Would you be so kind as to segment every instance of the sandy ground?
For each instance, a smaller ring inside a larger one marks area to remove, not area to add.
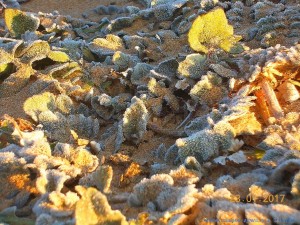
[[[132,2],[133,1],[123,0],[114,0],[116,1],[108,0],[64,0],[62,5],[62,0],[32,0],[28,2],[21,5],[21,8],[25,11],[50,13],[56,10],[62,15],[69,15],[73,17],[79,18],[83,18],[81,13],[91,10],[96,7],[100,5],[116,5],[120,6],[129,5],[137,5]]]

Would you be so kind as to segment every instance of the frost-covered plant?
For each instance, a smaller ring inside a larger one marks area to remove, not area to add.
[[[186,212],[188,210],[195,204],[197,200],[194,195],[197,193],[197,189],[192,185],[180,187],[173,185],[175,184],[173,179],[170,175],[166,174],[158,174],[154,175],[149,179],[144,178],[141,182],[134,186],[134,191],[129,197],[128,201],[130,205],[135,206],[147,206],[152,210],[156,211],[161,212],[165,218],[169,218],[174,215]],[[176,177],[174,171],[173,173],[174,177]]]
[[[81,195],[81,199],[76,203],[75,214],[76,224],[82,224],[91,225],[95,224],[102,225],[116,224],[121,225],[126,225],[128,224],[124,215],[118,210],[112,210],[109,204],[105,195],[98,191],[94,188],[85,188],[81,186],[76,186],[77,192]]]
[[[89,138],[94,137],[98,134],[99,128],[99,124],[98,120],[91,117],[87,117],[81,114],[71,114],[75,112],[75,108],[72,99],[68,96],[64,94],[58,95],[56,98],[54,94],[48,92],[44,92],[44,93],[32,96],[26,100],[23,107],[26,114],[32,117],[33,120],[42,124],[45,131],[50,138],[64,142],[70,139],[71,130],[74,130],[80,137]]]
[[[137,63],[133,69],[132,75],[131,75],[130,79],[133,84],[138,85],[142,84],[146,84],[149,79],[149,77],[148,75],[151,69],[154,67],[149,64],[145,63]]]
[[[90,43],[89,48],[92,52],[100,56],[100,57],[109,55],[114,54],[114,52],[119,50],[119,51],[124,49],[124,45],[122,40],[121,38],[117,36],[112,34],[109,34],[105,37],[107,38],[97,38],[93,40],[94,41]]]
[[[36,40],[27,42],[19,41],[11,41],[5,42],[1,42],[0,45],[0,78],[4,80],[0,84],[0,89],[1,97],[7,97],[21,90],[29,81],[30,76],[34,74],[36,71],[33,67],[33,65],[37,67],[41,66],[44,67],[43,59],[51,60],[51,61],[55,62],[54,65],[48,66],[42,71],[48,75],[67,76],[71,74],[75,71],[79,71],[79,65],[75,62],[68,62],[67,56],[65,53],[58,51],[52,51],[50,46],[48,42],[41,40]],[[61,63],[64,61],[66,63]]]
[[[78,200],[79,200],[79,196],[75,193],[70,191],[64,194],[60,192],[56,191],[52,191],[54,192],[47,193],[41,196],[41,198],[37,201],[33,207],[33,211],[37,216],[43,214],[50,214],[54,220],[54,218],[62,218],[70,216],[74,213],[75,205]]]
[[[190,156],[194,156],[200,163],[206,161],[212,157],[217,155],[219,152],[219,147],[218,142],[214,137],[215,134],[212,131],[208,130],[204,130],[197,132],[186,138],[181,138],[176,140],[176,145],[179,149],[178,151],[178,155],[182,162],[183,161],[184,161],[186,157]]]
[[[64,182],[70,178],[70,177],[65,174],[65,173],[54,170],[42,170],[40,171],[41,175],[37,180],[36,183],[37,188],[40,193],[44,194],[48,192],[56,191],[60,192],[64,186]]]
[[[216,187],[219,188],[227,188],[231,193],[238,194],[240,195],[241,199],[244,199],[249,193],[249,189],[251,185],[257,182],[264,184],[267,182],[268,178],[267,176],[261,173],[256,173],[252,172],[254,173],[244,173],[234,178],[229,175],[225,175],[218,178],[216,182]]]
[[[113,175],[113,170],[111,166],[99,166],[96,170],[89,174],[88,174],[80,179],[79,184],[83,186],[88,186],[88,187],[92,186],[96,186],[98,190],[105,193],[109,192],[112,179]]]
[[[214,73],[208,73],[207,75],[203,76],[202,76],[201,80],[194,85],[190,92],[191,97],[197,101],[201,104],[203,104],[211,106],[219,101],[224,97],[226,96],[227,90],[222,84],[222,78],[216,74]]]
[[[229,25],[224,10],[220,8],[216,8],[211,11],[196,18],[192,25],[188,34],[188,40],[191,48],[196,51],[201,52],[208,53],[211,49],[220,48],[228,52],[233,47],[235,43],[241,39],[241,37],[234,35],[233,27]]]
[[[131,103],[130,107],[125,110],[123,121],[123,134],[126,140],[132,141],[136,144],[138,144],[141,140],[146,130],[149,117],[147,108],[145,106],[144,102],[140,99],[136,97],[133,97]]]

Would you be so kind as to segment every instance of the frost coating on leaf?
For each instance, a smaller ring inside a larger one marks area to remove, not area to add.
[[[148,75],[151,69],[152,70],[153,68],[154,67],[146,63],[137,63],[133,69],[132,75],[131,75],[130,79],[132,83],[136,85],[147,84],[148,79],[149,81],[149,77]]]
[[[280,204],[270,204],[268,208],[270,209],[270,215],[273,217],[274,221],[283,221],[284,224],[290,225],[299,223],[300,219],[300,215],[299,210],[293,208],[286,205]]]
[[[277,166],[270,177],[269,182],[272,184],[281,184],[285,181],[287,176],[286,174],[294,175],[296,171],[300,169],[300,159],[290,159],[285,161],[278,166]]]
[[[211,131],[207,130],[203,130],[193,134],[190,136],[186,138],[181,138],[176,140],[176,145],[179,149],[178,151],[178,155],[183,163],[186,157],[191,156],[193,156],[201,163],[208,160],[219,153],[219,147],[218,143],[214,138],[214,133]]]
[[[219,151],[225,152],[234,150],[236,146],[236,142],[235,142],[234,138],[236,134],[234,128],[229,123],[224,120],[222,120],[215,124],[213,124],[209,127],[206,126],[203,130],[199,130],[199,131],[192,134],[186,138],[181,138],[176,140],[176,145],[179,149],[178,151],[178,155],[182,162],[184,161],[186,157],[190,156],[194,156],[200,163],[204,162],[219,154]]]
[[[170,190],[174,183],[174,182],[173,178],[169,175],[165,174],[157,174],[159,175],[154,175],[149,179],[144,178],[141,182],[134,186],[133,193],[130,195],[129,200],[129,204],[135,206],[140,206],[144,205],[145,206],[148,202],[153,201],[155,200],[160,193],[161,192],[168,190]]]
[[[16,206],[12,206],[12,207],[7,208],[1,211],[0,214],[0,220],[1,224],[6,225],[6,224],[9,225],[19,224],[28,225],[33,225],[35,224],[33,220],[28,218],[17,217],[16,214],[17,207]]]
[[[123,134],[126,140],[129,140],[137,144],[140,142],[143,136],[146,131],[147,123],[149,118],[148,111],[144,104],[144,102],[140,99],[136,97],[133,97],[131,103],[130,107],[125,110],[123,121]]]
[[[144,206],[146,205],[156,212],[153,214],[159,217],[158,218],[162,216],[166,218],[170,218],[174,215],[186,212],[197,202],[195,195],[198,192],[194,185],[180,186],[179,187],[174,185],[174,181],[170,175],[164,174],[158,174],[154,175],[149,179],[144,178],[141,182],[134,186],[134,191],[129,197],[128,201],[130,205],[135,206]],[[175,176],[175,173],[172,174]]]
[[[201,15],[194,21],[190,30],[188,34],[188,40],[191,48],[196,51],[201,52],[207,53],[212,48],[217,48],[219,47],[226,51],[230,51],[231,47],[233,47],[234,43],[235,43],[242,38],[239,36],[235,36],[233,31],[233,27],[228,24],[226,16],[223,9],[217,8],[207,13],[202,15]]]
[[[300,197],[300,172],[299,172],[294,176],[293,180],[291,192],[294,196],[299,197]]]
[[[76,186],[76,189],[82,197],[76,204],[75,213],[76,224],[82,224],[91,225],[95,224],[102,225],[115,224],[122,225],[126,225],[128,224],[126,220],[125,216],[123,216],[121,212],[117,210],[112,210],[109,204],[105,195],[98,191],[94,188],[85,188],[81,186]]]

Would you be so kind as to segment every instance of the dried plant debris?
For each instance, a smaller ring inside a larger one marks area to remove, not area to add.
[[[266,1],[170,0],[117,1],[109,5],[100,5],[92,10],[83,12],[84,20],[61,15],[57,12],[49,13],[29,13],[20,11],[18,1],[0,1],[5,8],[0,25],[0,107],[1,116],[0,123],[0,222],[10,224],[214,224],[299,224],[300,168],[300,47],[299,43],[300,13],[297,1]]]

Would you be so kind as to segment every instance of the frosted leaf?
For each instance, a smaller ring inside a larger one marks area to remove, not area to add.
[[[12,206],[12,207],[7,208],[1,211],[0,214],[0,218],[1,224],[5,225],[6,224],[19,224],[30,225],[34,225],[35,223],[32,219],[21,217],[17,217],[15,213],[16,213],[17,208],[16,206]]]
[[[179,110],[179,103],[176,97],[172,92],[170,89],[164,87],[158,83],[155,79],[156,78],[150,78],[150,80],[148,84],[148,89],[150,93],[158,97],[160,97],[164,99],[170,107],[172,110],[177,111]]]
[[[201,178],[202,176],[201,172],[197,171],[190,170],[181,165],[175,170],[171,170],[169,174],[173,179],[176,186],[185,186],[197,183]]]
[[[134,186],[133,191],[128,200],[130,205],[137,206],[145,205],[149,202],[155,200],[160,193],[161,192],[165,190],[169,190],[172,186],[174,182],[173,178],[169,175],[165,174],[157,174],[159,175],[154,175],[149,179],[144,178],[141,182]]]
[[[55,109],[55,97],[52,93],[48,92],[44,92],[44,93],[37,95],[35,95],[27,99],[24,104],[23,108],[26,114],[30,116],[34,121],[38,121],[38,115],[44,111],[53,110]]]
[[[76,193],[68,191],[68,192],[64,194],[60,192],[56,191],[52,191],[54,192],[47,193],[43,195],[42,196],[35,204],[33,208],[33,212],[37,215],[39,215],[45,213],[52,215],[55,218],[63,218],[72,215],[74,211],[76,202],[79,200],[79,196]]]
[[[299,172],[297,173],[296,173],[293,179],[292,187],[291,192],[294,196],[299,197],[300,195],[300,172]]]
[[[89,49],[93,52],[101,57],[102,56],[113,55],[115,51],[122,50],[123,50],[124,47],[123,42],[121,38],[117,36],[112,34],[109,34],[105,37],[107,38],[97,38],[93,40],[89,46]]]
[[[125,110],[123,121],[123,134],[126,140],[128,140],[132,141],[136,144],[138,144],[141,140],[146,130],[147,123],[149,118],[148,111],[145,106],[142,100],[136,97],[133,97],[131,103],[130,107]]]
[[[52,169],[54,170],[42,170],[40,171],[41,175],[37,180],[36,182],[37,188],[38,189],[40,193],[44,194],[48,192],[57,191],[61,191],[64,185],[64,182],[70,178],[69,176],[62,172],[57,172],[59,171]]]
[[[176,145],[179,149],[178,154],[182,162],[183,161],[184,161],[186,157],[190,156],[194,156],[200,163],[206,161],[215,155],[217,155],[219,150],[219,145],[217,141],[215,140],[214,135],[211,131],[205,130],[194,133],[190,136],[186,138],[181,138],[176,140]]]
[[[102,191],[100,192],[108,193],[110,190],[110,185],[112,180],[113,172],[112,167],[110,166],[99,166],[95,171],[83,177],[79,180],[79,184],[85,186],[91,187],[92,186],[96,186],[98,190]]]
[[[219,102],[225,96],[227,92],[226,88],[222,85],[222,78],[217,75],[213,73],[208,73],[207,75],[203,76],[202,77],[200,81],[196,83],[189,93],[191,97],[197,101],[201,104],[205,104],[210,106],[214,104]]]
[[[181,76],[186,77],[190,77],[194,79],[198,79],[203,75],[204,75],[208,66],[207,63],[207,59],[205,55],[197,54],[189,54],[184,61],[180,62],[178,68],[178,72]]]
[[[183,187],[166,190],[162,191],[157,197],[156,202],[159,210],[164,211],[165,211],[165,215],[168,216],[185,212],[192,208],[198,200],[192,195],[196,194],[198,190],[196,189],[194,185],[189,185]]]
[[[248,224],[251,225],[271,225],[272,223],[269,214],[269,210],[266,208],[262,206],[258,205],[252,205],[252,204],[245,208],[245,218],[249,221]]]
[[[32,14],[28,13],[25,13],[17,9],[14,9],[10,8],[6,10],[5,11],[4,15],[5,21],[5,23],[8,29],[12,36],[17,37],[24,33],[28,30],[33,31],[37,30],[38,26],[39,26],[40,20]]]

